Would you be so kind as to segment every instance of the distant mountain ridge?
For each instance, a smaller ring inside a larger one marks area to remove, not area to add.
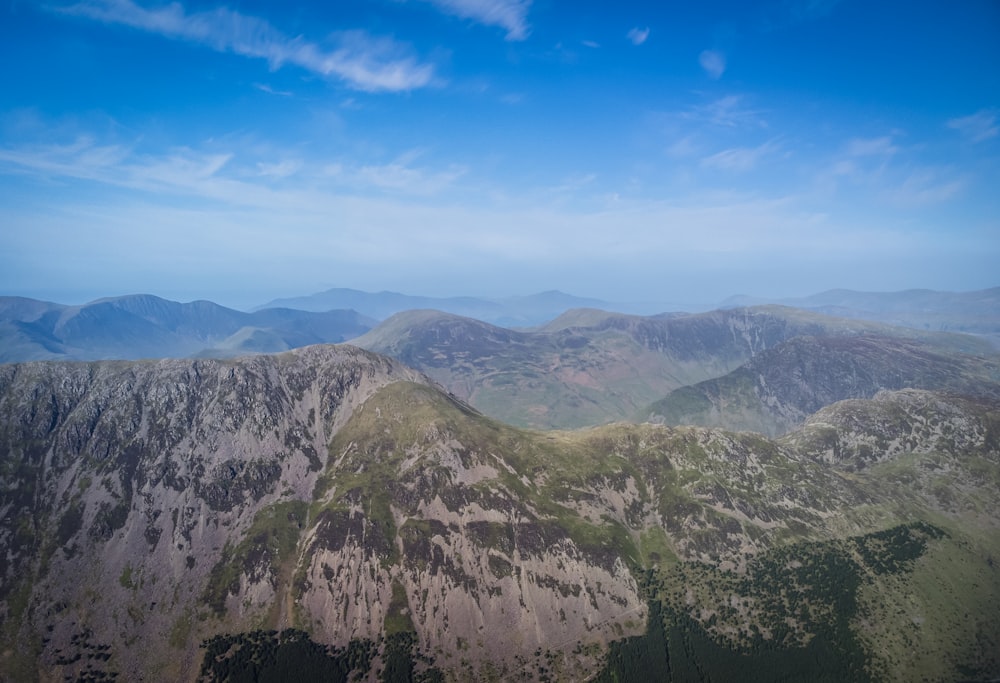
[[[273,307],[282,307],[315,312],[337,309],[351,309],[378,320],[384,320],[396,314],[410,310],[431,309],[475,319],[506,327],[527,327],[546,323],[566,311],[575,308],[613,308],[617,305],[595,299],[578,297],[554,290],[527,296],[517,296],[494,299],[471,297],[435,297],[415,296],[387,291],[373,293],[347,288],[335,288],[307,296],[276,299],[254,310]]]
[[[272,308],[249,313],[233,310],[208,301],[179,303],[147,294],[100,299],[77,307],[18,297],[0,297],[0,361],[132,359],[206,355],[223,356],[250,353],[283,351],[312,344],[342,342],[369,330],[376,322],[353,311],[338,310],[319,313]]]
[[[952,352],[918,341],[878,335],[819,337],[805,336],[792,338],[760,353],[744,365],[726,375],[676,389],[652,405],[643,417],[669,425],[693,425],[755,431],[774,437],[801,425],[807,416],[837,401],[872,398],[881,391],[911,389],[944,391],[960,395],[1000,400],[1000,362],[995,358],[985,358]]]
[[[722,302],[721,308],[740,307],[767,304],[778,304],[811,310],[841,317],[869,320],[913,328],[990,335],[1000,342],[1000,286],[971,292],[950,292],[925,289],[914,289],[895,292],[870,292],[836,289],[800,298],[766,298],[740,295],[731,297]]]
[[[683,315],[636,316],[592,310],[569,311],[545,326],[529,330],[513,330],[437,311],[409,311],[392,317],[350,343],[395,358],[423,372],[489,416],[520,426],[536,428],[572,428],[634,418],[646,407],[680,387],[727,375],[763,351],[797,336],[838,336],[883,335],[894,338],[934,340],[935,345],[966,354],[989,354],[990,343],[972,336],[895,328],[873,322],[849,320],[781,306],[766,306]]]

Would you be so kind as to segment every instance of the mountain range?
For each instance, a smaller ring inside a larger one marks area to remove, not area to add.
[[[888,324],[929,330],[948,331],[987,335],[1000,343],[1000,286],[988,289],[968,292],[946,292],[924,289],[916,289],[893,292],[866,292],[843,289],[836,289],[801,298],[766,298],[747,296],[733,296],[721,303],[721,308],[771,304],[777,304],[811,310],[840,317],[877,321]]]
[[[273,300],[257,309],[279,307],[318,312],[336,309],[351,309],[381,321],[395,314],[411,310],[431,309],[475,319],[506,327],[529,327],[547,322],[569,309],[586,307],[618,310],[621,305],[595,299],[578,297],[553,290],[527,296],[517,296],[495,299],[468,297],[433,297],[415,296],[386,291],[374,293],[344,288],[334,288],[311,295]]]
[[[0,670],[6,680],[314,680],[680,680],[987,680],[1000,676],[1000,513],[1000,401],[910,389],[831,404],[780,439],[710,428],[617,424],[569,432],[523,431],[488,418],[397,361],[343,344],[239,358],[0,365]]]
[[[82,360],[181,357],[200,355],[237,355],[242,353],[275,352],[312,344],[341,342],[369,330],[377,322],[353,311],[335,310],[318,313],[275,308],[246,313],[223,307],[208,301],[179,303],[148,295],[133,295],[99,300],[77,307],[17,297],[0,297],[0,362],[58,359]]]
[[[514,425],[538,428],[572,428],[621,420],[644,420],[659,409],[649,406],[673,391],[734,372],[757,355],[791,339],[804,336],[831,337],[882,336],[891,339],[920,340],[946,354],[988,356],[996,352],[987,340],[967,335],[919,331],[870,322],[841,319],[787,307],[767,306],[721,310],[706,313],[632,316],[585,309],[568,312],[544,326],[522,331],[496,327],[480,321],[432,311],[411,311],[393,316],[350,343],[393,357],[421,371],[486,414]],[[864,395],[870,396],[883,386],[873,381]],[[823,367],[818,363],[810,380],[818,379]]]
[[[21,298],[0,298],[0,528],[0,681],[62,680],[601,681],[828,681],[997,680],[1000,670],[1000,356],[991,336],[896,326],[778,305],[644,316],[574,307],[539,325],[515,329],[438,310],[407,310],[379,322],[354,311],[268,308],[246,314],[203,301],[186,304],[132,295],[73,307]]]

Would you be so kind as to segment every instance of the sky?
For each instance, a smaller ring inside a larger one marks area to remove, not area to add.
[[[92,0],[0,1],[0,293],[71,303],[141,291],[181,301],[208,299],[239,308],[336,287],[436,296],[508,296],[553,289],[613,301],[717,302],[730,295],[801,296],[837,287],[874,291],[920,288],[963,291],[1000,286],[1000,3],[990,0],[937,1],[781,0],[695,3],[567,0],[341,0],[324,2]]]

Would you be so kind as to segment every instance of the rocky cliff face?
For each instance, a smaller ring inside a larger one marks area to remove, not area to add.
[[[84,644],[143,647],[145,656],[115,661],[116,669],[130,678],[142,669],[191,677],[190,658],[151,644],[169,641],[193,653],[198,643],[189,640],[201,609],[201,592],[221,554],[252,527],[259,512],[283,501],[307,499],[326,462],[328,441],[370,395],[391,382],[420,377],[401,365],[356,349],[324,347],[283,355],[226,362],[173,360],[141,363],[50,364],[36,363],[0,367],[0,448],[2,454],[3,568],[0,585],[6,608],[4,626],[9,658],[30,653],[42,667],[55,667],[83,652]],[[249,596],[261,590],[250,582],[244,592]]]
[[[913,641],[938,658],[930,669],[946,679],[961,671],[1000,673],[990,646],[1000,634],[1000,619],[987,607],[1000,598],[1000,578],[989,559],[997,549],[1000,406],[924,394],[883,395],[873,402],[834,406],[784,441],[705,428],[617,425],[576,432],[529,433],[490,420],[398,363],[351,347],[314,347],[280,355],[228,361],[14,365],[0,368],[0,658],[0,668],[10,680],[117,677],[121,680],[210,680],[259,644],[299,628],[317,643],[336,647],[356,673],[371,680],[415,675],[427,680],[572,680],[622,674],[623,652],[668,651],[672,676],[683,680],[686,665],[704,673],[740,652],[745,671],[762,662],[787,674],[815,652],[844,652],[838,675],[906,680],[913,670],[899,655]],[[934,587],[953,559],[969,581],[944,594]],[[875,619],[905,608],[922,622]],[[216,637],[264,630],[243,641]],[[952,637],[975,645],[950,649]]]

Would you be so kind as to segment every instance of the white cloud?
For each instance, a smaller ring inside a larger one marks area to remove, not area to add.
[[[742,172],[752,170],[762,158],[778,149],[778,145],[773,141],[769,141],[759,146],[734,148],[722,151],[705,158],[701,163],[703,167],[729,171]]]
[[[417,195],[431,195],[436,194],[449,187],[468,171],[463,167],[453,166],[443,171],[434,171],[422,168],[415,168],[402,161],[398,160],[384,165],[368,165],[358,168],[355,172],[356,177],[363,184],[383,190],[395,191]]]
[[[699,62],[702,67],[710,78],[717,80],[722,76],[726,69],[726,60],[724,54],[716,50],[703,50],[699,56]]]
[[[188,14],[178,2],[152,9],[143,7],[129,0],[86,0],[61,11],[113,24],[121,24],[170,38],[201,44],[218,51],[267,60],[274,70],[288,63],[323,76],[340,79],[353,88],[366,91],[405,91],[427,86],[435,78],[432,65],[419,63],[403,46],[387,38],[375,38],[362,31],[350,31],[333,34],[334,49],[325,49],[300,37],[289,38],[262,19],[224,8]]]
[[[259,176],[278,178],[285,178],[295,174],[304,166],[300,160],[284,160],[276,163],[259,162],[256,164]]]
[[[956,130],[974,142],[982,142],[997,136],[1000,131],[998,124],[998,115],[996,110],[985,109],[968,116],[950,119],[947,123],[948,127]]]
[[[277,152],[252,158],[212,145],[210,149],[175,148],[160,154],[139,153],[126,145],[105,144],[83,136],[67,145],[0,147],[0,173],[29,173],[51,185],[70,185],[88,192],[66,192],[64,201],[0,202],[0,224],[20,226],[0,234],[0,284],[22,288],[66,280],[84,281],[111,291],[137,291],[177,282],[180,262],[194,297],[207,296],[222,282],[235,289],[261,287],[259,271],[271,272],[267,286],[304,286],[336,275],[341,284],[371,288],[394,286],[387,278],[397,276],[418,287],[434,278],[454,290],[476,286],[509,291],[512,273],[532,288],[543,277],[569,289],[589,284],[597,267],[611,279],[647,287],[690,286],[692,276],[728,289],[715,280],[739,268],[745,274],[785,279],[821,264],[831,272],[862,257],[888,263],[915,244],[913,230],[895,232],[891,222],[841,219],[826,214],[831,205],[815,206],[811,199],[793,196],[762,197],[740,192],[686,193],[672,200],[642,200],[626,194],[615,199],[603,179],[584,174],[565,179],[564,195],[549,191],[490,199],[489,188],[452,188],[465,169],[432,167],[419,153],[406,154],[381,165],[344,160],[325,177],[317,162],[304,161],[292,184],[279,179],[296,164]],[[914,174],[900,189],[899,201],[930,201],[955,194],[956,175],[943,167],[927,175]],[[585,210],[572,196],[610,198]],[[123,268],[135,275],[123,285]],[[718,159],[739,160],[741,154],[733,153]],[[460,196],[478,192],[471,202]]]
[[[266,84],[258,83],[254,83],[253,87],[263,92],[270,94],[288,97],[292,96],[292,93],[288,91],[282,91],[273,89],[272,87]]]
[[[423,0],[434,5],[443,12],[466,19],[470,19],[484,25],[501,27],[507,30],[506,40],[521,41],[527,38],[529,31],[527,20],[527,15],[531,5],[531,0]]]
[[[692,121],[711,123],[715,125],[734,128],[745,127],[754,127],[767,128],[767,123],[762,117],[763,111],[748,108],[744,104],[745,98],[740,95],[728,95],[703,105],[698,105],[680,114],[681,118]]]
[[[898,148],[893,143],[893,139],[889,136],[874,138],[855,138],[850,140],[847,145],[846,152],[848,156],[854,157],[877,156],[890,156],[898,152]]]
[[[591,40],[581,40],[581,44],[587,47],[594,49],[600,48],[600,44],[595,41]]]
[[[81,136],[68,145],[26,145],[16,148],[0,148],[0,171],[33,175],[56,180],[78,179],[160,195],[198,198],[236,204],[240,208],[275,206],[275,202],[292,205],[302,200],[294,197],[317,192],[324,194],[336,188],[363,193],[371,192],[415,196],[431,196],[446,190],[469,171],[466,167],[453,164],[441,170],[414,165],[420,151],[406,153],[385,164],[310,164],[300,159],[287,159],[279,161],[248,161],[229,151],[204,151],[181,147],[159,154],[139,154],[129,147],[96,144],[91,137]],[[296,175],[298,190],[284,190],[278,181]]]
[[[648,39],[650,32],[649,27],[641,29],[637,27],[633,27],[627,34],[627,38],[636,46],[641,45]]]

